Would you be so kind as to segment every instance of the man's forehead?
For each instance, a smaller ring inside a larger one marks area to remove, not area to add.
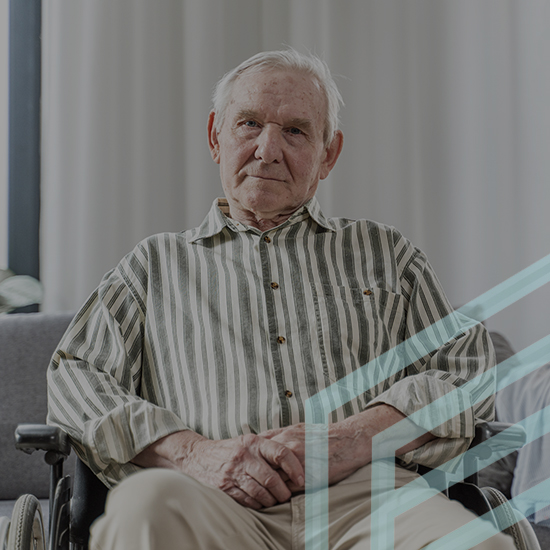
[[[237,78],[234,83],[233,90],[238,90],[263,91],[268,93],[273,91],[273,86],[279,88],[282,86],[296,87],[297,86],[320,98],[324,95],[317,79],[312,75],[296,70],[273,68],[253,68],[246,71]]]
[[[238,77],[234,84],[229,104],[233,107],[233,116],[241,116],[246,114],[259,116],[266,106],[277,106],[285,116],[295,122],[310,123],[319,116],[323,118],[326,100],[317,80],[310,75],[295,71],[268,68],[264,69],[249,70]]]
[[[312,84],[315,87],[320,90],[319,82],[315,76],[302,70],[279,67],[273,67],[257,66],[249,68],[244,71],[236,78],[235,82],[258,79],[256,80],[285,80],[290,78],[299,79]]]

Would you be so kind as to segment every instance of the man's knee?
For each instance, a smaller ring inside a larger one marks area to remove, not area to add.
[[[185,511],[192,507],[199,507],[201,502],[199,495],[200,487],[207,489],[191,478],[175,471],[163,469],[147,469],[125,479],[109,493],[103,518],[107,523],[115,522],[120,529],[132,528],[138,525],[166,525],[172,522],[181,522],[181,518],[185,516]]]
[[[120,483],[109,495],[106,509],[107,513],[127,514],[134,519],[145,516],[160,515],[164,513],[166,506],[174,504],[174,499],[178,501],[192,501],[192,493],[196,492],[195,481],[184,475],[174,471],[162,469],[148,469],[131,476]]]
[[[205,485],[183,474],[164,469],[151,469],[132,475],[117,486],[109,495],[105,514],[96,521],[92,527],[91,547],[95,550],[164,550],[174,548],[181,550],[214,550],[226,548],[255,548],[267,547],[266,530],[250,512],[221,491]]]
[[[177,541],[190,539],[190,533],[195,529],[193,517],[201,508],[200,492],[202,488],[207,494],[209,489],[190,478],[177,472],[161,469],[147,469],[126,479],[110,492],[107,500],[105,512],[91,527],[91,548],[126,550],[152,550],[178,547]]]

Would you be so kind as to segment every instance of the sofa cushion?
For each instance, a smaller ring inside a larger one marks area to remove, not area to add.
[[[42,453],[35,453],[29,457],[14,448],[14,430],[19,423],[45,423],[47,411],[46,371],[52,355],[74,314],[69,313],[31,313],[22,314],[4,315],[0,317],[0,477],[0,499],[14,499],[25,493],[32,493],[41,498],[48,497],[49,477],[49,468],[44,462]]]

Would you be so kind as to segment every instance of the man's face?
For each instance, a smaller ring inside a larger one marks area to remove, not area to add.
[[[215,128],[214,113],[209,116],[209,141],[212,157],[220,166],[221,182],[229,203],[231,216],[242,221],[250,221],[255,219],[274,220],[289,215],[314,196],[320,179],[326,178],[336,161],[342,146],[342,137],[340,131],[328,147],[324,145],[323,137],[325,122],[326,100],[314,81],[301,73],[272,69],[243,73],[234,84],[231,98],[226,109],[224,121],[219,133]]]

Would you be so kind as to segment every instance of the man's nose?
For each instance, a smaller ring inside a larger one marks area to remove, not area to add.
[[[262,161],[267,164],[282,162],[283,158],[283,137],[281,134],[280,128],[268,126],[265,126],[258,137],[257,146],[255,153],[255,158]]]

